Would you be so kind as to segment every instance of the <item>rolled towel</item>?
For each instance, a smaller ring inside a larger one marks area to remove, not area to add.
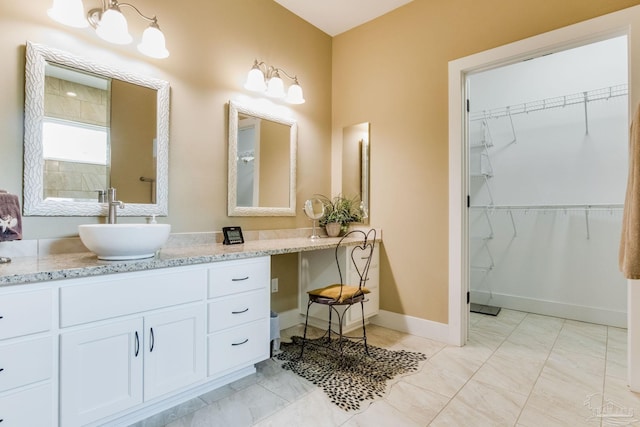
[[[0,190],[0,242],[5,241],[18,240],[22,240],[22,234],[21,211],[18,196],[5,192],[7,191]]]

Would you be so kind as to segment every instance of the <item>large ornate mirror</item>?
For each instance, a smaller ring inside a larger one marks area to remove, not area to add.
[[[26,53],[25,89],[24,182],[24,214],[42,216],[96,216],[107,215],[107,205],[99,198],[100,192],[110,187],[116,188],[118,199],[126,203],[126,208],[119,211],[120,216],[168,215],[168,161],[169,83],[164,81],[117,70],[43,45],[27,42]]]
[[[346,197],[358,196],[361,200],[364,213],[363,219],[363,223],[368,224],[368,216],[370,204],[369,196],[370,150],[370,127],[369,123],[365,122],[343,128],[342,163],[342,194]]]
[[[295,216],[296,192],[296,168],[297,126],[294,120],[230,101],[229,106],[228,216]]]

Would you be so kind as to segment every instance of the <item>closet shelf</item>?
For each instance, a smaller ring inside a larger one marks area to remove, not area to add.
[[[469,114],[469,120],[474,121],[483,120],[491,118],[497,118],[538,111],[554,108],[561,108],[566,106],[591,102],[601,100],[605,100],[628,95],[628,84],[622,84],[603,88],[551,98],[542,99],[521,104],[513,105],[487,110],[473,112]]]
[[[514,205],[510,206],[500,205],[489,205],[485,206],[475,205],[469,207],[472,209],[483,209],[486,213],[490,210],[507,210],[510,216],[514,232],[514,237],[517,236],[517,230],[513,216],[513,210],[536,211],[583,211],[585,216],[586,238],[590,240],[590,222],[589,213],[598,210],[607,210],[611,211],[624,208],[624,204],[596,204],[574,205],[568,204],[566,205]]]
[[[533,211],[550,210],[605,210],[620,209],[624,208],[624,204],[576,204],[554,205],[492,205],[473,205],[469,208],[476,209],[499,210],[529,210]]]

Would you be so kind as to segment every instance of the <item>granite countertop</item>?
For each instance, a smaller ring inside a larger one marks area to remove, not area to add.
[[[81,252],[49,255],[37,257],[26,256],[14,258],[10,263],[0,265],[0,286],[23,284],[73,278],[89,277],[115,273],[139,271],[162,268],[192,265],[227,260],[239,259],[332,248],[338,243],[339,238],[329,238],[311,239],[306,237],[252,240],[240,245],[224,245],[220,243],[200,244],[162,248],[155,257],[138,260],[116,261],[106,261],[98,260],[96,255],[90,252]],[[346,239],[345,244],[356,244],[358,239]]]

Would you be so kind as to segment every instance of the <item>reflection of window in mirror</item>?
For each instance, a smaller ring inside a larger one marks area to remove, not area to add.
[[[96,200],[96,189],[105,189],[108,185],[108,161],[109,89],[110,83],[109,79],[78,72],[62,67],[48,65],[45,80],[45,93],[43,129],[44,179],[43,194],[44,198],[83,200]]]

